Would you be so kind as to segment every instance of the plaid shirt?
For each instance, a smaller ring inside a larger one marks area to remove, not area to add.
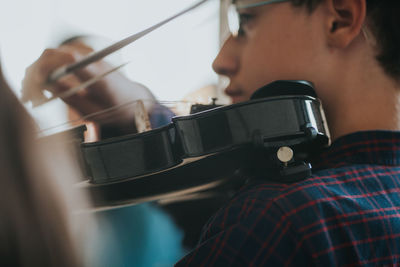
[[[313,163],[313,176],[306,180],[292,184],[280,184],[263,181],[244,186],[236,196],[210,220],[203,230],[203,235],[197,248],[180,261],[176,266],[325,266],[400,266],[400,132],[378,131],[354,133],[340,138],[333,143],[329,149],[320,155],[318,162]]]

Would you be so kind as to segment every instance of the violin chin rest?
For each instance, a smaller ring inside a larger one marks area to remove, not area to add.
[[[279,80],[268,84],[260,88],[253,93],[250,99],[256,99],[288,95],[304,95],[313,97],[317,99],[317,96],[313,85],[311,82],[303,80]]]

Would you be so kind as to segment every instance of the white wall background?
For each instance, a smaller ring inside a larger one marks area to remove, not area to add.
[[[39,57],[45,47],[53,46],[66,37],[75,34],[94,34],[103,36],[115,41],[141,30],[197,2],[196,0],[51,0],[0,0],[0,47],[2,64],[6,75],[13,88],[19,93],[20,84],[26,67]],[[211,0],[206,4],[166,25],[121,51],[122,59],[134,61],[124,69],[125,73],[131,78],[148,86],[160,100],[178,100],[188,93],[204,86],[217,83],[217,77],[211,69],[211,63],[217,53],[219,45],[219,0]],[[45,127],[53,126],[63,120],[62,103],[56,102],[36,110],[34,114]]]

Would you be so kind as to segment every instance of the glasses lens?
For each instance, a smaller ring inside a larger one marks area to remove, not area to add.
[[[240,24],[239,19],[239,15],[238,13],[235,5],[231,4],[229,8],[228,9],[228,17],[227,15],[228,20],[228,24],[230,32],[233,36],[237,36],[238,34]]]

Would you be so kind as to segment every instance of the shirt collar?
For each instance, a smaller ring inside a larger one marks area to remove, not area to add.
[[[315,158],[311,162],[314,170],[330,168],[351,164],[365,164],[388,165],[400,165],[400,131],[388,131],[378,130],[376,131],[370,131],[356,132],[339,138],[332,143],[330,147],[325,150]]]

